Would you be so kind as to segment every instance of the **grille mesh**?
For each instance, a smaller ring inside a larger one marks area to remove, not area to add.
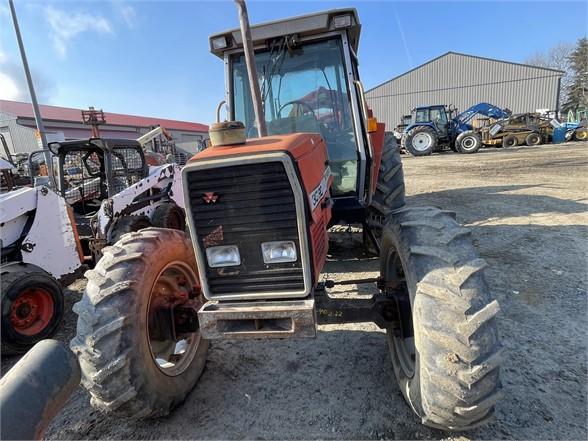
[[[277,161],[260,164],[250,164],[191,171],[187,174],[190,207],[198,237],[198,245],[204,254],[207,247],[221,245],[238,245],[242,265],[222,268],[205,268],[211,297],[252,293],[273,293],[304,290],[304,284],[294,194],[282,163]],[[261,242],[291,240],[296,244],[298,258],[296,262],[267,265],[262,261]]]

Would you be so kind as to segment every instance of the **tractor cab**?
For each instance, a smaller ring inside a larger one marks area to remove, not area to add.
[[[450,118],[448,107],[441,105],[433,105],[435,106],[417,107],[414,111],[414,116],[413,120],[415,124],[421,125],[426,124],[434,128],[437,134],[439,140],[446,139],[449,135]]]
[[[268,136],[296,133],[319,133],[327,145],[330,169],[333,177],[331,193],[335,202],[334,212],[343,207],[363,211],[368,191],[365,184],[370,180],[371,148],[366,126],[368,118],[364,95],[357,68],[357,52],[361,26],[355,9],[341,9],[253,26],[251,31],[262,101]],[[210,36],[211,52],[224,59],[226,70],[226,98],[230,120],[244,122],[247,138],[254,138],[258,136],[240,30],[236,29]]]

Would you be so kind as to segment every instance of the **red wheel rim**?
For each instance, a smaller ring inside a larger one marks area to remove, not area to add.
[[[36,287],[24,290],[18,295],[11,305],[10,320],[12,326],[16,332],[26,336],[32,336],[37,334],[44,330],[49,324],[54,314],[54,301],[49,291],[43,288]]]

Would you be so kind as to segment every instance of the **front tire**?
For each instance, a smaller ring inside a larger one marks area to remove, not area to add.
[[[516,147],[518,144],[518,140],[516,136],[512,135],[508,135],[503,138],[503,140],[502,144],[503,148],[507,148]]]
[[[114,415],[135,418],[157,417],[165,415],[182,402],[195,385],[204,369],[209,342],[202,339],[198,330],[188,332],[179,330],[176,314],[178,306],[196,309],[204,302],[199,286],[193,249],[184,233],[176,230],[149,228],[136,233],[127,234],[113,246],[104,248],[104,255],[94,270],[86,272],[88,283],[82,300],[73,307],[78,316],[77,334],[69,346],[78,356],[82,372],[82,384],[91,394],[91,405]]]
[[[477,256],[468,230],[462,227],[447,213],[433,207],[415,207],[402,210],[390,216],[383,233],[381,258],[381,274],[386,286],[398,286],[403,295],[396,294],[400,327],[387,330],[394,371],[404,397],[425,425],[446,430],[468,430],[486,422],[493,413],[495,404],[501,397],[499,370],[502,358],[495,320],[499,307],[489,292],[483,273],[485,262]]]
[[[482,144],[482,140],[479,134],[474,131],[467,131],[458,135],[455,143],[457,151],[464,154],[472,154],[477,152],[481,148]]]
[[[527,136],[525,140],[526,145],[529,146],[537,146],[541,144],[542,140],[541,134],[533,132],[528,135]]]
[[[437,145],[437,136],[435,132],[431,127],[425,126],[417,126],[408,131],[402,138],[402,147],[414,156],[426,156],[431,154],[435,149]]]
[[[40,340],[50,338],[56,331],[64,315],[64,304],[63,293],[60,285],[51,275],[35,265],[20,263],[11,263],[2,267],[1,272],[2,283],[1,306],[2,315],[1,324],[1,351],[3,355],[24,353]]]

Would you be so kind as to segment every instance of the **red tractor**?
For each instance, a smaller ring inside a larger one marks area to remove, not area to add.
[[[321,323],[374,322],[387,332],[393,367],[403,395],[425,425],[448,430],[466,430],[488,421],[501,394],[499,371],[501,352],[495,317],[500,308],[489,291],[483,270],[486,263],[477,256],[469,231],[458,224],[453,214],[434,207],[406,207],[401,159],[393,137],[384,142],[384,125],[376,121],[367,106],[358,70],[359,19],[355,9],[339,9],[248,27],[245,7],[240,1],[242,28],[210,36],[211,52],[223,59],[226,69],[226,100],[231,121],[213,126],[212,146],[194,156],[183,170],[184,195],[190,233],[152,228],[125,235],[116,245],[105,248],[98,266],[87,274],[88,284],[82,300],[73,308],[79,316],[77,335],[71,344],[81,363],[84,383],[95,407],[119,415],[137,418],[164,416],[185,399],[204,369],[210,339],[314,337]],[[334,299],[326,291],[338,283],[320,278],[328,250],[328,226],[335,224],[363,223],[365,244],[380,254],[380,277],[343,282],[378,285],[379,293],[368,299]]]

